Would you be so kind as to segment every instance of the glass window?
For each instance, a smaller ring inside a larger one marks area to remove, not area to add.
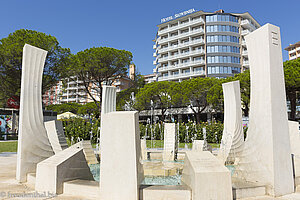
[[[208,67],[208,74],[211,74],[211,67]]]
[[[226,15],[226,20],[224,21],[229,21],[229,15]]]
[[[214,74],[215,74],[215,67],[211,67],[211,73]]]
[[[221,65],[220,69],[220,73],[225,73],[223,71],[223,67]]]
[[[227,67],[224,67],[224,73],[227,74]]]
[[[216,67],[216,73],[219,74],[219,67]]]
[[[207,62],[210,63],[211,63],[211,57],[209,55],[207,58]]]

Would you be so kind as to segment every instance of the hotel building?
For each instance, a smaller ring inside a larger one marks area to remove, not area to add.
[[[294,60],[298,58],[300,58],[300,41],[294,44],[290,44],[287,48],[284,49],[288,51],[289,56],[289,60]]]
[[[156,59],[152,62],[155,66],[154,71],[156,81],[180,81],[196,77],[211,77],[224,78],[241,72],[249,68],[248,55],[244,37],[251,32],[260,27],[260,25],[248,12],[240,14],[236,13],[224,13],[223,9],[213,13],[200,11],[196,11],[192,9],[161,20],[163,23],[159,24],[157,35],[154,41],[153,49],[155,49],[153,55]]]

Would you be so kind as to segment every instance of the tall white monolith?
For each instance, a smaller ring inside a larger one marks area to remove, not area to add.
[[[21,89],[20,105],[19,124],[18,147],[17,161],[16,178],[19,182],[27,182],[27,174],[36,172],[36,167],[38,163],[51,156],[54,154],[47,135],[43,120],[41,88],[42,88],[42,77],[47,51],[38,48],[27,44],[24,45],[23,52],[22,68]]]
[[[244,142],[244,136],[242,124],[241,96],[240,95],[240,85],[239,81],[235,81],[231,82],[222,84],[223,89],[224,103],[224,126],[221,144],[220,149],[218,153],[218,158],[222,160],[223,164],[227,161],[233,163],[235,160],[235,155],[240,153],[242,146]]]
[[[165,123],[164,126],[164,144],[163,157],[163,161],[174,161],[178,149],[177,144],[177,125],[174,123]]]
[[[273,196],[279,196],[292,193],[294,189],[290,141],[289,134],[286,97],[283,68],[280,33],[279,27],[269,24],[267,24],[245,37],[249,54],[251,83],[249,126],[246,140],[236,169],[236,173],[239,177],[249,181],[265,185],[267,194]]]
[[[126,111],[124,112],[112,112],[102,115],[102,119],[103,121],[102,126],[101,145],[102,143],[101,154],[100,177],[100,200],[139,200],[139,186],[143,178],[143,170],[141,162],[142,161],[141,154],[141,147],[139,125],[138,112],[134,111]]]

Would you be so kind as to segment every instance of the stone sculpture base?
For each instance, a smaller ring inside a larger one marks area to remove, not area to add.
[[[195,152],[186,152],[186,158],[185,156],[184,166],[182,174],[182,182],[188,186],[192,189],[192,200],[233,200],[232,193],[231,174],[229,170],[224,166],[222,162],[209,152],[207,151],[199,152]]]
[[[63,182],[77,179],[90,180],[94,180],[87,163],[84,155],[82,146],[81,142],[80,142],[68,148],[43,161],[37,164],[37,168],[36,179],[35,190],[39,192],[50,192],[54,193],[59,194],[63,193]]]
[[[95,154],[90,141],[89,140],[85,140],[81,142],[83,149],[84,154],[86,159],[89,165],[90,164],[97,164],[98,162]]]

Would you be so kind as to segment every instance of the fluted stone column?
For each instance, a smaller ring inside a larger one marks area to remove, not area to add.
[[[265,185],[267,194],[273,196],[280,196],[286,194],[292,193],[294,189],[291,155],[291,150],[289,134],[286,97],[281,47],[280,28],[270,24],[267,24],[246,36],[246,42],[249,54],[251,83],[249,126],[247,136],[239,162],[235,172],[241,178],[250,181]]]
[[[107,113],[116,111],[116,87],[112,86],[103,86],[102,90],[102,94],[101,111],[101,115]]]
[[[54,154],[54,153],[50,144],[43,121],[42,102],[41,91],[43,70],[47,53],[47,51],[43,50],[27,44],[24,45],[23,52],[22,68],[21,91],[20,104],[19,125],[18,148],[16,178],[19,182],[27,182],[27,174],[36,172],[36,165],[40,162]]]
[[[222,84],[223,89],[224,101],[224,126],[221,144],[220,149],[218,153],[218,158],[224,163],[227,161],[234,162],[235,155],[241,152],[244,141],[244,136],[242,124],[241,96],[240,95],[240,85],[239,81],[235,81],[231,82]]]

